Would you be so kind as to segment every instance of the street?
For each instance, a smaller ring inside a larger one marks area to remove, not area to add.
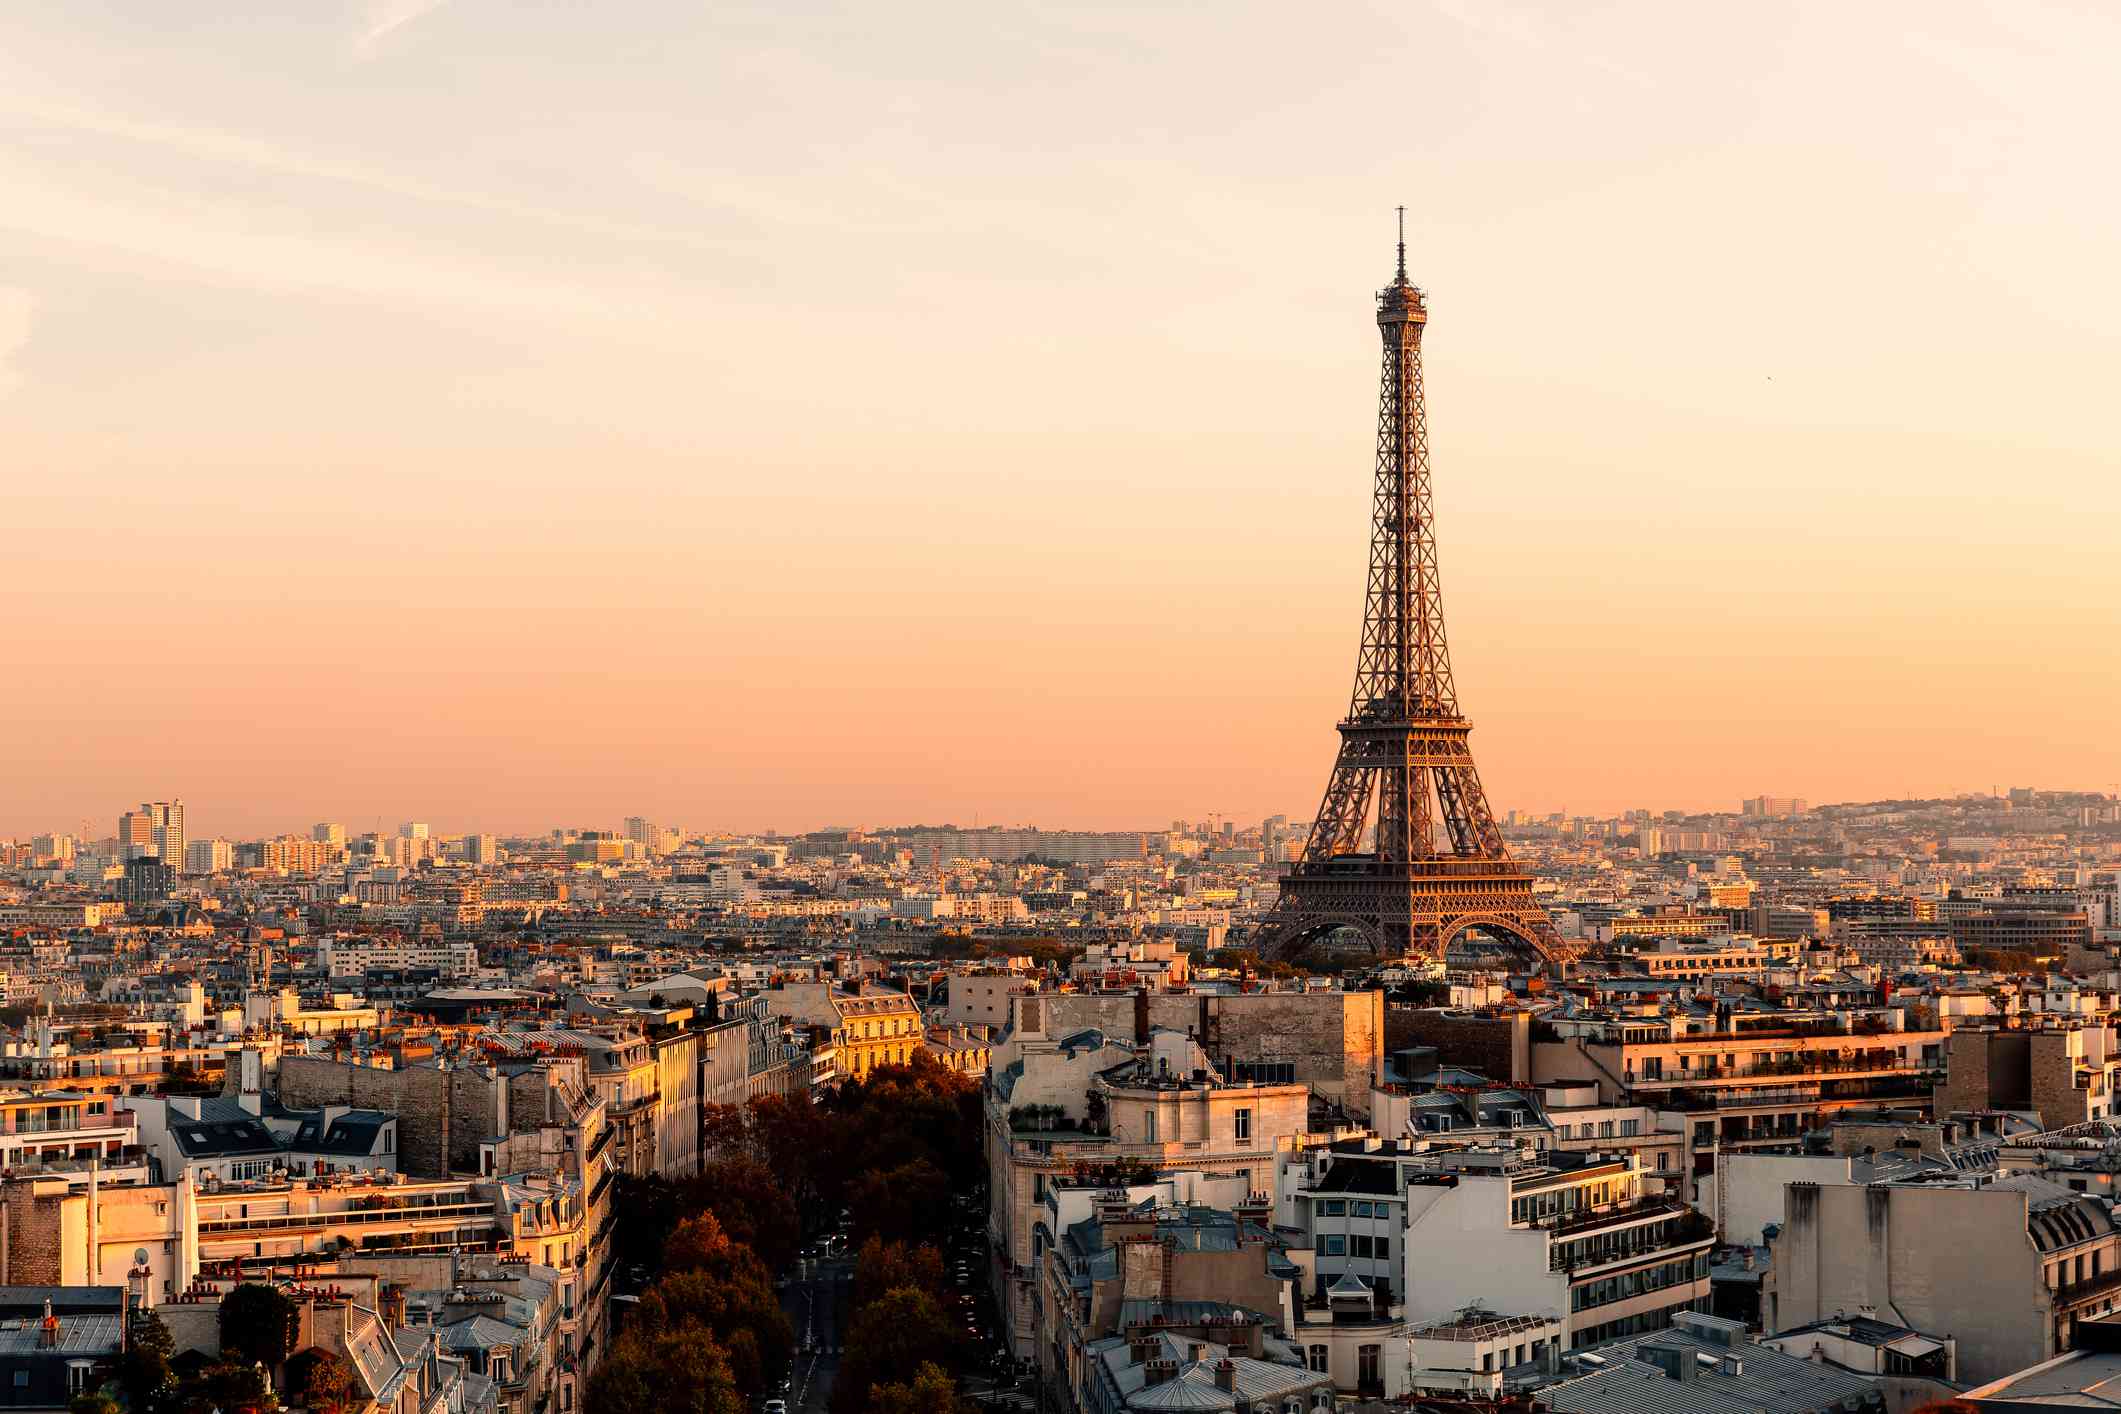
[[[791,1414],[822,1414],[827,1409],[851,1310],[852,1262],[849,1258],[803,1259],[780,1287],[781,1302],[797,1338],[787,1397]]]

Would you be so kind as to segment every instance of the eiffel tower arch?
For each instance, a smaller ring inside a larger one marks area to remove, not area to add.
[[[1450,663],[1439,589],[1421,353],[1427,315],[1424,293],[1407,280],[1403,234],[1396,278],[1376,299],[1383,354],[1370,551],[1361,642],[1349,712],[1338,725],[1341,747],[1302,856],[1281,880],[1280,900],[1252,939],[1263,956],[1288,957],[1349,931],[1379,957],[1439,958],[1460,939],[1477,933],[1548,964],[1566,964],[1581,950],[1560,937],[1546,911],[1533,899],[1531,875],[1510,858],[1485,796],[1469,745],[1470,723],[1460,710]]]

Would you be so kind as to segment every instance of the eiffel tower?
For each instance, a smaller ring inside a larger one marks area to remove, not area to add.
[[[1530,875],[1510,859],[1488,805],[1469,746],[1470,724],[1460,711],[1448,654],[1438,581],[1421,354],[1427,314],[1424,293],[1407,280],[1402,208],[1397,277],[1376,299],[1383,354],[1372,530],[1363,628],[1350,710],[1338,727],[1342,745],[1302,857],[1281,880],[1280,900],[1253,940],[1262,956],[1288,957],[1350,928],[1379,956],[1441,958],[1452,944],[1471,933],[1558,965],[1577,955],[1532,896]]]

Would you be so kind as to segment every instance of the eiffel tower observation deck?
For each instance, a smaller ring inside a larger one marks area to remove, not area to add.
[[[1301,859],[1283,876],[1279,902],[1253,939],[1262,956],[1287,957],[1317,946],[1359,944],[1384,957],[1440,958],[1460,939],[1482,939],[1557,965],[1577,955],[1533,897],[1531,875],[1510,858],[1490,810],[1469,745],[1471,725],[1461,711],[1450,664],[1439,586],[1422,365],[1426,296],[1407,279],[1403,230],[1396,277],[1376,298],[1383,355],[1370,551],[1361,642],[1349,712],[1338,725],[1341,746]]]

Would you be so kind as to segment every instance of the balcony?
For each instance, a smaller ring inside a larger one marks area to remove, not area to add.
[[[1762,1086],[1779,1079],[1869,1076],[1940,1076],[1944,1069],[1942,1062],[1907,1062],[1883,1059],[1818,1057],[1786,1062],[1774,1062],[1749,1068],[1716,1066],[1631,1078],[1625,1082],[1630,1088],[1734,1086]]]
[[[399,1223],[447,1222],[460,1228],[476,1221],[492,1226],[496,1205],[490,1201],[441,1204],[418,1204],[373,1208],[352,1208],[306,1214],[295,1214],[198,1220],[197,1231],[203,1235],[292,1230]]]
[[[2054,1303],[2057,1308],[2078,1306],[2121,1290],[2121,1268],[2088,1278],[2082,1281],[2065,1283],[2055,1289],[2053,1295]]]
[[[1545,1231],[1555,1239],[1616,1225],[1663,1216],[1673,1216],[1694,1211],[1687,1204],[1675,1198],[1661,1196],[1641,1199],[1631,1203],[1610,1205],[1600,1209],[1561,1214],[1533,1221],[1532,1226]]]
[[[1679,1216],[1650,1228],[1627,1230],[1624,1240],[1601,1245],[1588,1252],[1572,1252],[1570,1243],[1557,1242],[1550,1248],[1550,1270],[1580,1275],[1596,1272],[1600,1269],[1662,1255],[1673,1255],[1711,1241],[1714,1235],[1713,1225],[1706,1216],[1697,1212],[1687,1211]]]

